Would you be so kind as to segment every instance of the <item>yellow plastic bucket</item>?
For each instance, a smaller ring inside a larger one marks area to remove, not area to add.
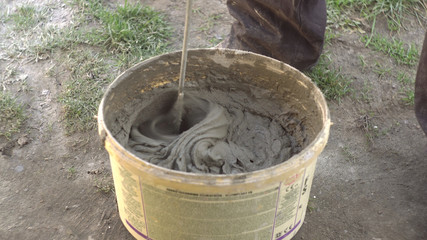
[[[305,139],[302,151],[283,163],[258,171],[240,174],[220,175],[186,173],[163,168],[141,160],[125,148],[131,126],[144,95],[151,90],[176,82],[179,76],[180,52],[169,53],[146,60],[125,71],[110,85],[101,102],[98,115],[99,134],[109,154],[110,158],[120,216],[123,223],[130,233],[137,239],[163,240],[168,239],[181,240],[231,240],[265,239],[286,240],[291,239],[301,227],[304,220],[317,159],[326,144],[329,135],[330,121],[329,112],[323,95],[310,79],[294,68],[276,60],[260,55],[242,51],[222,49],[196,49],[188,51],[187,80],[190,85],[193,79],[206,79],[206,84],[216,84],[208,80],[210,75],[232,76],[239,79],[237,86],[248,84],[272,91],[271,99],[288,106],[301,120],[306,132],[306,136],[295,136]]]

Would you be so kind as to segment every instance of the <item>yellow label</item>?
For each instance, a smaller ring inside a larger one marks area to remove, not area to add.
[[[314,163],[307,168],[303,168],[299,172],[268,188],[248,191],[229,193],[214,192],[207,194],[185,191],[164,186],[144,183],[143,176],[138,176],[116,162],[112,159],[112,166],[120,215],[127,229],[138,239],[163,240],[168,239],[181,240],[240,240],[257,239],[288,240],[292,238],[301,226],[304,218],[314,171]]]
[[[122,220],[126,227],[133,235],[137,234],[139,239],[148,239],[147,227],[146,225],[144,204],[139,177],[118,164],[117,162],[112,160],[112,169],[119,211]]]

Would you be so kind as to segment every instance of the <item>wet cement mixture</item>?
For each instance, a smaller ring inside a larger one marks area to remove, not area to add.
[[[141,110],[131,129],[128,145],[136,155],[142,159],[166,168],[188,172],[219,174],[231,174],[254,171],[270,167],[285,161],[301,150],[301,146],[292,135],[285,130],[285,124],[283,118],[276,117],[280,115],[279,107],[276,113],[263,113],[256,111],[254,105],[257,101],[248,101],[247,94],[242,91],[231,94],[223,91],[194,91],[185,94],[182,121],[179,129],[172,124],[170,112],[177,98],[177,91],[170,90],[156,96],[148,106]],[[277,105],[272,100],[268,105]],[[247,101],[239,101],[244,98]]]

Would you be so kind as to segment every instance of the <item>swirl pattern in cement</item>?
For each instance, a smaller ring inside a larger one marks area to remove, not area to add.
[[[131,130],[128,144],[135,154],[144,160],[166,168],[188,172],[220,174],[230,174],[253,171],[269,167],[284,161],[290,157],[292,153],[291,140],[286,132],[280,124],[270,118],[253,114],[246,110],[233,106],[227,108],[208,100],[186,94],[184,100],[184,111],[180,129],[174,129],[170,113],[176,94],[163,94],[151,104],[158,105],[159,112],[142,112],[146,117],[140,122],[135,122]]]

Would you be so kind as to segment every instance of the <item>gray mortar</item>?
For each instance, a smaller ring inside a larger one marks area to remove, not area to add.
[[[142,159],[166,168],[188,172],[223,174],[230,174],[254,171],[273,166],[286,160],[301,150],[301,143],[297,143],[294,137],[285,130],[287,118],[279,114],[285,112],[280,105],[267,99],[258,99],[246,92],[236,90],[225,92],[211,88],[210,90],[186,91],[184,102],[184,112],[181,130],[175,128],[170,114],[177,97],[177,91],[168,91],[161,93],[155,90],[156,95],[147,107],[139,110],[139,114],[132,127],[127,149]],[[194,89],[202,89],[194,85]],[[303,131],[302,127],[297,131]]]

